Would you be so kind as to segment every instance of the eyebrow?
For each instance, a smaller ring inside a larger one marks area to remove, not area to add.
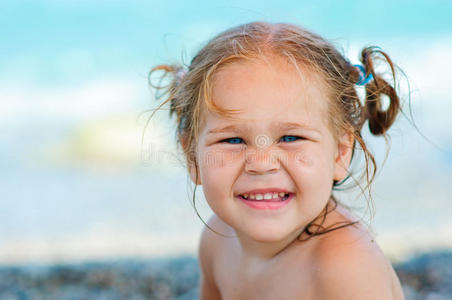
[[[315,128],[303,123],[289,122],[280,122],[275,125],[279,128],[283,130],[300,129],[319,132],[320,131]]]
[[[229,132],[236,131],[234,132],[239,132],[243,131],[239,126],[235,125],[230,125],[223,127],[219,128],[215,128],[208,131],[208,134],[220,133]]]
[[[280,129],[280,130],[284,130],[301,129],[315,132],[320,133],[320,131],[306,124],[293,122],[277,122],[272,125],[272,127],[276,127]],[[208,134],[222,133],[227,132],[243,132],[244,130],[240,127],[234,124],[223,127],[217,128],[212,129],[208,131]]]

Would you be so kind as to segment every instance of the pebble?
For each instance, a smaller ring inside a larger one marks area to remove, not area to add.
[[[0,300],[55,299],[67,300],[78,299],[105,299],[111,300],[119,299],[142,300],[146,299],[165,300],[169,299],[180,300],[191,300],[198,299],[199,295],[198,287],[199,275],[198,263],[195,257],[185,257],[145,260],[123,260],[104,262],[91,262],[53,265],[35,264],[16,266],[0,266]],[[437,300],[452,299],[452,251],[438,251],[416,255],[405,262],[393,265],[402,283],[406,300]]]

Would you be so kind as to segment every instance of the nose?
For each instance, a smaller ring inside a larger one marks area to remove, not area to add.
[[[266,149],[247,149],[245,155],[245,171],[250,174],[257,174],[274,173],[280,169],[280,163],[277,152],[273,150],[270,147]]]

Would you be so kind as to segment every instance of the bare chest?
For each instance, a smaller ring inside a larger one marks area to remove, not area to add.
[[[219,260],[215,272],[215,277],[223,300],[250,300],[254,299],[265,300],[267,299],[272,300],[278,299],[282,300],[305,299],[313,299],[312,294],[312,276],[310,276],[312,271],[308,265],[304,269],[294,266],[293,262],[283,260],[264,265],[256,265],[240,263],[231,257]],[[295,265],[300,266],[300,262]]]

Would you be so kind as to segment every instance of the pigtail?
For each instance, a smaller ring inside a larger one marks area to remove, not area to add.
[[[400,110],[400,101],[395,88],[396,79],[395,76],[395,67],[388,55],[377,47],[365,47],[361,53],[361,62],[363,63],[366,73],[366,77],[371,76],[374,78],[365,85],[365,100],[363,114],[363,121],[368,120],[370,132],[375,135],[384,135],[394,122],[398,113]],[[390,67],[393,84],[392,86],[382,77],[375,72],[374,63],[377,58],[383,58]],[[389,99],[389,105],[387,109],[383,111],[382,98],[385,94]]]

